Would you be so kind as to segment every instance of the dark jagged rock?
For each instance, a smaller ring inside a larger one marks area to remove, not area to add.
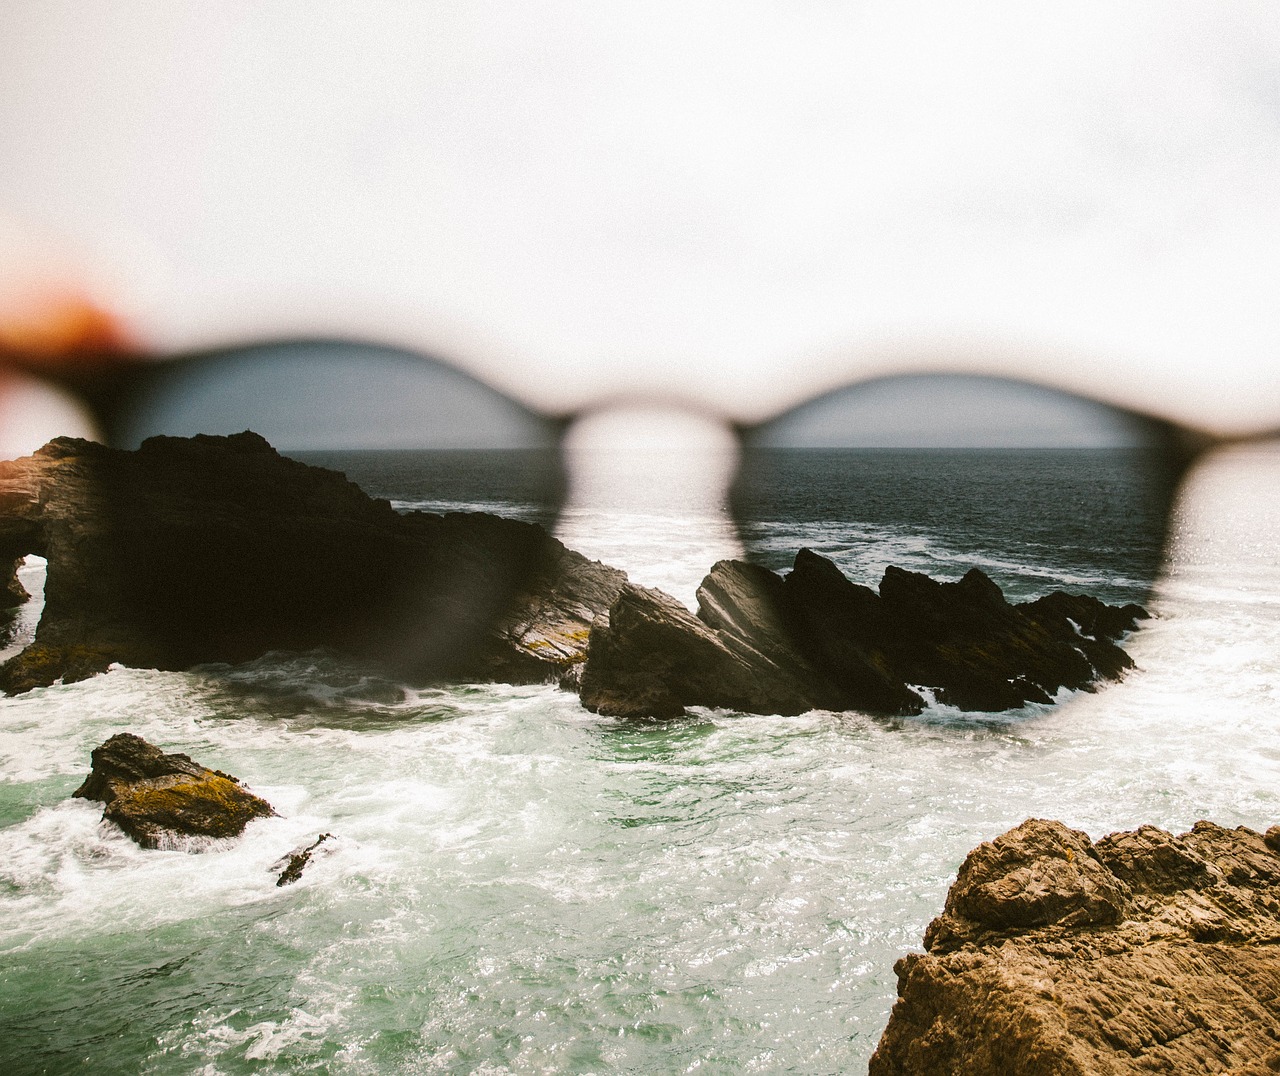
[[[848,613],[845,602],[857,603],[861,589],[844,578],[832,563],[803,550],[797,563],[807,556],[822,563],[824,576],[803,623],[796,610],[794,571],[786,580],[759,566],[733,561],[719,562],[698,589],[698,617],[717,632],[728,648],[750,662],[770,662],[786,672],[791,689],[805,700],[804,710],[816,706],[842,710],[848,698],[857,697],[876,712],[915,713],[924,706],[921,697],[892,678],[879,654],[861,649],[838,630]]]
[[[788,574],[775,602],[797,646],[814,669],[813,683],[830,682],[833,689],[831,709],[858,708],[878,713],[910,714],[922,711],[925,701],[907,685],[927,681],[905,677],[891,665],[885,645],[889,641],[882,600],[874,591],[848,581],[831,561],[804,548],[796,555],[793,571]]]
[[[1133,664],[1117,641],[1147,614],[1138,606],[1110,607],[1092,597],[1054,593],[1030,603],[1011,605],[991,579],[976,568],[952,584],[889,566],[878,591],[848,581],[831,561],[803,548],[785,578],[757,566],[728,560],[716,564],[698,591],[699,609],[695,618],[674,600],[635,588],[623,591],[609,616],[594,627],[580,696],[587,707],[606,714],[663,716],[697,705],[782,714],[820,708],[888,714],[918,714],[926,705],[916,687],[928,687],[940,702],[973,711],[1001,711],[1035,702],[1048,703],[1060,689],[1091,690],[1099,680],[1117,679]]]
[[[925,932],[926,955],[908,955],[898,962],[899,998],[870,1065],[871,1076],[909,1076],[961,1071],[972,1076],[1222,1072],[1258,1074],[1280,1070],[1280,831],[1263,834],[1201,822],[1179,837],[1150,825],[1095,841],[1057,822],[1033,819],[970,852],[948,895],[944,912]]]
[[[305,868],[323,845],[331,849],[334,839],[332,834],[322,832],[314,842],[294,849],[270,867],[271,873],[278,873],[276,887],[283,887],[299,880]]]
[[[116,734],[91,753],[92,771],[72,796],[104,802],[103,820],[112,821],[144,848],[190,847],[191,839],[224,839],[240,835],[251,819],[275,815],[269,803],[245,790],[236,777],[203,767],[184,754],[166,754],[137,735]]]
[[[0,571],[0,610],[9,610],[22,605],[29,599],[30,595],[18,578],[17,573],[23,559],[19,557],[14,559]]]
[[[228,437],[150,438],[135,453],[59,437],[29,458],[0,464],[0,562],[32,553],[48,559],[44,610],[33,644],[0,669],[0,686],[10,693],[93,675],[112,663],[177,670],[204,663],[245,661],[271,651],[330,647],[415,677],[464,676],[522,682],[552,678],[584,657],[591,621],[613,601],[626,576],[568,550],[538,526],[481,514],[398,514],[386,501],[370,498],[341,474],[281,457],[262,437],[248,432]]]
[[[750,644],[739,637],[715,631],[662,591],[626,584],[608,614],[593,626],[581,688],[581,699],[591,710],[613,716],[678,716],[691,700],[714,699],[706,704],[764,713],[800,713],[812,707],[804,687],[785,666],[758,651],[747,653]]]
[[[1073,629],[1058,597],[1066,600],[1067,609],[1090,603],[1110,609],[1094,599],[1061,594],[1018,606],[1007,603],[998,585],[976,568],[954,583],[939,583],[923,575],[889,567],[880,586],[882,642],[890,664],[906,682],[934,687],[939,701],[967,710],[994,711],[1015,708],[1029,702],[1049,702],[1059,689],[1089,690],[1099,679],[1115,679],[1133,663],[1113,641],[1133,624],[1108,636],[1086,637]],[[1104,617],[1096,613],[1091,621],[1100,629]]]

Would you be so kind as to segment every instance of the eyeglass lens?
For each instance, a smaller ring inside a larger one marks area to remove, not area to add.
[[[113,442],[134,449],[148,436],[228,435],[251,429],[290,458],[342,471],[372,496],[388,499],[400,510],[487,512],[544,523],[553,521],[563,492],[555,424],[450,367],[413,354],[375,347],[320,342],[276,345],[225,352],[159,369],[121,417]]]
[[[837,667],[861,661],[885,667],[927,700],[978,710],[1002,710],[1059,698],[1061,689],[1093,686],[1122,672],[1124,659],[1094,652],[1093,641],[1122,644],[1128,631],[1096,624],[1097,605],[1049,598],[1055,591],[1117,607],[1147,603],[1162,562],[1168,516],[1179,470],[1162,426],[1124,411],[1051,389],[994,378],[937,374],[883,379],[829,394],[749,432],[731,500],[749,557],[788,578],[788,587],[776,591],[780,615],[811,659]],[[1087,651],[1092,673],[1047,670],[1040,656],[1028,657],[1046,631],[1059,637],[1059,665],[1075,651]],[[855,589],[822,582],[843,575]],[[917,708],[892,696],[887,708]]]
[[[113,532],[91,548],[112,561],[97,573],[113,592],[80,597],[103,605],[104,616],[142,626],[139,663],[179,668],[192,663],[247,660],[270,650],[333,646],[409,675],[473,672],[492,627],[540,553],[537,528],[504,525],[503,520],[549,525],[555,520],[563,490],[556,424],[447,366],[405,352],[332,342],[300,342],[226,351],[158,365],[114,418],[111,443],[129,450],[142,478],[114,481],[110,470],[99,477]],[[287,460],[327,469],[329,474],[289,466]],[[200,444],[202,435],[231,441]]]

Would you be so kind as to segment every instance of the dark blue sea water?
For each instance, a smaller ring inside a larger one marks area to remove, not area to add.
[[[787,567],[798,545],[806,545],[838,562],[856,581],[874,586],[887,563],[949,579],[977,566],[992,576],[1013,600],[1023,600],[1056,588],[1085,590],[1106,601],[1144,601],[1160,567],[1172,490],[1160,455],[1134,448],[1013,449],[770,449],[748,451],[733,496],[744,542],[757,560],[778,571]]]
[[[454,511],[482,511],[551,525],[564,494],[560,454],[554,449],[450,449],[428,450],[293,451],[286,454],[305,463],[341,471],[371,496],[391,501],[397,509],[440,513]]]
[[[747,557],[780,572],[788,569],[798,549],[806,546],[836,561],[855,581],[874,586],[889,563],[950,580],[977,566],[995,578],[1012,600],[1025,600],[1057,588],[1086,591],[1110,602],[1145,601],[1162,560],[1170,489],[1158,456],[1133,448],[1017,449],[756,449],[747,452],[734,488],[733,507]],[[488,511],[551,525],[560,502],[559,459],[552,451],[454,451],[292,452],[302,461],[340,470],[372,495],[390,500],[399,510]]]

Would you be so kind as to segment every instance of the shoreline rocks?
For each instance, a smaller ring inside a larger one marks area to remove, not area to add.
[[[341,474],[283,457],[256,433],[229,436],[151,437],[132,453],[77,439],[57,438],[31,456],[0,464],[0,563],[10,566],[29,553],[48,560],[44,610],[32,645],[0,668],[0,687],[9,694],[95,675],[113,664],[176,670],[207,663],[238,663],[275,650],[331,649],[375,662],[408,679],[468,676],[521,683],[555,678],[584,658],[591,622],[614,601],[626,574],[571,552],[539,526],[482,514],[398,514],[387,501],[372,499]]]
[[[141,846],[148,849],[189,848],[196,842],[238,837],[251,820],[276,815],[270,804],[246,790],[238,779],[220,771],[207,769],[182,753],[168,754],[134,734],[116,734],[91,752],[92,770],[72,797],[104,802],[103,819],[114,823]]]
[[[970,852],[949,892],[944,910],[924,934],[926,953],[904,956],[896,965],[899,998],[868,1069],[871,1076],[910,1076],[959,1071],[976,1076],[1211,1072],[1262,1073],[1280,1070],[1280,826],[1263,833],[1201,821],[1181,836],[1148,825],[1093,841],[1059,822],[1032,819]]]
[[[928,688],[938,702],[966,710],[994,712],[1050,701],[1060,689],[1093,690],[1100,681],[1119,679],[1133,662],[1117,642],[1148,615],[1139,605],[1109,606],[1092,597],[1055,592],[1030,603],[1009,604],[997,584],[976,568],[952,584],[889,566],[877,591],[848,581],[831,561],[803,548],[786,577],[740,561],[719,561],[699,587],[696,617],[664,593],[627,585],[607,614],[594,623],[579,695],[586,708],[611,716],[673,717],[689,706],[721,707],[756,713],[794,714],[817,708],[895,715],[919,714],[927,703],[917,688]]]
[[[877,590],[853,583],[829,560],[802,548],[786,576],[737,560],[716,563],[699,588],[696,615],[663,592],[627,584],[626,574],[569,550],[540,526],[480,513],[397,513],[387,501],[369,497],[341,474],[283,457],[261,437],[248,431],[227,437],[151,437],[132,453],[69,437],[55,439],[30,457],[0,464],[0,565],[37,553],[47,561],[44,609],[32,643],[0,668],[0,688],[9,694],[90,677],[114,664],[176,671],[211,663],[238,664],[274,651],[335,650],[412,681],[557,682],[577,692],[586,708],[613,717],[671,717],[697,705],[764,714],[794,714],[817,708],[905,716],[923,711],[927,696],[964,710],[993,712],[1050,701],[1060,689],[1085,690],[1123,675],[1133,663],[1118,643],[1147,613],[1060,591],[1016,606],[977,568],[952,583],[889,566]]]

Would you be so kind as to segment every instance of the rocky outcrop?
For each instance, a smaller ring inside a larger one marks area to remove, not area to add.
[[[582,700],[591,710],[611,715],[668,717],[682,714],[686,705],[699,701],[755,713],[798,713],[813,708],[805,684],[794,675],[803,671],[787,664],[786,642],[779,637],[771,656],[752,645],[751,636],[718,631],[690,613],[680,602],[661,591],[626,584],[607,615],[593,625],[580,690]]]
[[[491,630],[491,642],[484,652],[494,679],[515,680],[520,670],[526,670],[526,679],[536,682],[548,679],[548,667],[561,676],[569,675],[585,661],[592,623],[609,609],[626,583],[626,573],[585,557],[542,533],[535,558],[529,558],[528,575],[517,588]]]
[[[59,437],[28,458],[0,464],[0,564],[33,553],[48,559],[44,610],[33,644],[0,670],[0,686],[10,693],[95,674],[112,663],[179,670],[199,663],[244,661],[270,651],[331,647],[417,678],[463,675],[521,682],[553,678],[584,657],[591,622],[618,594],[626,575],[569,551],[539,526],[482,514],[398,514],[387,501],[371,499],[341,474],[281,457],[263,438],[248,432],[230,437],[150,438],[134,453]]]
[[[896,966],[899,998],[870,1065],[871,1076],[964,1072],[973,1076],[1063,1076],[1082,1073],[1260,1073],[1280,1071],[1280,826],[1261,833],[1200,822],[1180,837],[1149,825],[1094,841],[1058,822],[1033,819],[972,851],[961,867],[942,914],[925,932],[926,954],[904,956]]]
[[[799,552],[786,577],[735,560],[716,563],[698,591],[697,617],[662,593],[625,587],[607,616],[594,624],[580,698],[589,709],[618,716],[670,716],[692,705],[784,714],[819,708],[889,714],[920,713],[926,702],[917,688],[928,688],[939,702],[974,711],[1001,711],[1034,702],[1049,703],[1060,689],[1091,690],[1099,681],[1119,678],[1133,663],[1117,642],[1147,614],[1138,606],[1111,607],[1092,597],[1056,592],[1029,603],[1011,605],[991,579],[976,568],[952,584],[889,566],[877,591],[849,582],[831,561],[806,549]]]
[[[238,837],[251,819],[275,815],[269,803],[247,791],[233,776],[200,765],[184,754],[167,754],[134,734],[116,734],[91,753],[92,771],[72,796],[104,802],[103,819],[114,823],[144,848],[198,848],[201,841]]]

